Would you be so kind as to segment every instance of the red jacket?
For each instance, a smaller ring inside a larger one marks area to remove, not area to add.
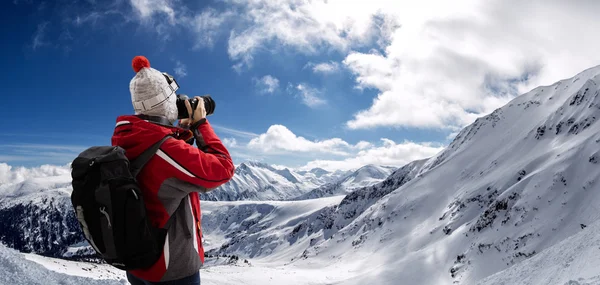
[[[169,134],[174,136],[163,143],[158,151],[148,162],[137,177],[142,190],[149,218],[156,227],[166,227],[168,219],[173,217],[168,229],[162,256],[152,267],[144,270],[134,270],[129,272],[137,277],[151,282],[168,281],[190,276],[199,270],[204,260],[202,241],[200,202],[198,192],[209,191],[229,181],[234,174],[234,165],[228,151],[214,132],[207,120],[197,127],[196,147],[186,142],[194,137],[191,131],[168,125],[163,125],[147,117],[129,115],[118,117],[112,140],[112,145],[124,148],[128,159],[133,160],[145,150]]]

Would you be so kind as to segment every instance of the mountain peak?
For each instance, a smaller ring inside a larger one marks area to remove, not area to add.
[[[330,172],[324,169],[320,168],[314,168],[309,171],[310,172],[314,174],[318,177],[322,176],[323,175],[329,174]]]

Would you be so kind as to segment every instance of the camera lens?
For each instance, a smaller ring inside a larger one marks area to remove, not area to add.
[[[213,114],[216,107],[216,104],[212,97],[208,95],[204,96],[199,96],[204,99],[204,104],[207,116]]]
[[[183,119],[191,117],[185,105],[185,101],[188,100],[193,110],[197,107],[198,102],[199,101],[193,98],[191,100],[187,95],[181,94],[177,95],[177,99],[176,103],[178,111],[178,119]],[[205,110],[207,116],[213,114],[217,105],[210,95],[200,96],[202,98],[203,98]]]

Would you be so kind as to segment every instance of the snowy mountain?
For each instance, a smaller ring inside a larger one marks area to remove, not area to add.
[[[346,196],[338,196],[308,200],[292,201],[280,201],[258,202],[253,201],[227,202],[202,202],[203,220],[203,233],[205,237],[206,247],[208,254],[236,254],[253,258],[266,258],[270,260],[283,257],[292,259],[296,257],[318,241],[324,239],[329,239],[359,214],[382,197],[388,194],[398,187],[415,178],[426,161],[420,160],[409,164],[399,169],[381,183],[377,185],[358,189]]]
[[[92,253],[89,246],[80,244],[84,241],[70,203],[71,183],[70,174],[66,168],[56,168],[57,172],[47,176],[35,177],[22,177],[22,179],[12,179],[11,183],[0,184],[0,242],[12,248],[25,252],[33,252],[48,256],[61,257],[73,257],[88,256]]]
[[[304,194],[309,191],[330,182],[335,181],[345,176],[347,172],[343,171],[329,172],[320,168],[316,168],[309,171],[295,171],[287,168],[281,169],[277,169],[267,164],[252,161],[248,161],[240,164],[236,169],[234,177],[229,182],[210,192],[201,195],[201,199],[205,201],[226,201],[249,200],[261,201],[264,200],[286,200]]]
[[[320,186],[306,181],[302,177],[288,169],[276,169],[269,165],[257,162],[245,162],[236,167],[234,176],[229,182],[210,192],[201,195],[201,200],[210,201],[225,201],[248,200],[283,200],[300,195],[313,188]]]
[[[600,67],[596,67],[549,86],[542,86],[518,97],[505,106],[476,121],[461,131],[447,148],[432,158],[401,168],[381,183],[356,190],[342,199],[339,204],[326,204],[320,209],[312,208],[297,216],[273,223],[277,212],[286,211],[257,204],[240,206],[207,212],[204,218],[209,221],[205,234],[223,242],[221,247],[214,244],[213,252],[226,252],[282,264],[292,263],[296,267],[314,268],[344,284],[362,284],[375,282],[379,284],[399,284],[399,279],[408,284],[475,284],[489,277],[488,282],[503,280],[502,272],[511,274],[534,267],[530,258],[548,259],[559,254],[562,241],[573,246],[584,237],[576,236],[600,218],[600,184],[600,126],[596,121],[600,116]],[[574,275],[554,278],[560,273],[546,271],[547,277],[537,273],[538,280],[563,280],[594,284],[599,278],[595,272],[569,271]],[[600,258],[578,252],[569,256],[584,259],[545,261],[566,264],[583,264],[591,258],[595,265]],[[589,247],[600,239],[590,234],[586,234],[595,241],[586,243]],[[339,277],[339,271],[346,272],[345,277]],[[313,203],[324,203],[320,198]]]
[[[344,178],[340,183],[348,189],[354,189],[362,187],[370,186],[379,182],[387,178],[396,168],[394,167],[381,166],[371,165],[367,165],[360,168],[351,174]]]
[[[304,194],[294,198],[293,200],[299,200],[312,199],[335,196],[338,195],[345,195],[358,188],[374,185],[388,177],[396,168],[392,167],[371,165],[366,165],[353,172],[352,172],[332,182],[323,185]]]
[[[330,172],[321,168],[315,168],[308,171],[296,171],[300,175],[308,182],[318,186],[323,185],[337,181],[342,178],[348,175],[353,172],[350,170],[346,171],[342,170],[337,170],[333,172]]]

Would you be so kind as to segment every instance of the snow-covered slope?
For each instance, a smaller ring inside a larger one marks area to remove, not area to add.
[[[295,256],[285,255],[278,256],[281,262],[293,260],[295,266],[312,266],[324,274],[342,267],[356,275],[344,284],[436,284],[475,284],[483,279],[524,261],[582,231],[582,227],[596,222],[600,216],[600,126],[596,121],[600,116],[600,67],[596,67],[549,86],[542,86],[518,97],[505,106],[478,120],[461,131],[446,149],[430,159],[410,168],[403,168],[381,183],[352,192],[337,205],[328,206],[327,215],[331,220],[324,219],[321,230],[307,218],[295,231],[283,232],[261,227],[251,229],[254,235],[278,237],[299,248],[309,245],[304,251],[297,251]],[[225,243],[220,251],[272,258],[259,238],[248,243],[244,238],[244,230],[225,233]],[[390,179],[399,173],[410,173],[409,179]]]
[[[302,252],[309,244],[302,233],[309,227],[308,231],[319,231],[331,224],[331,216],[334,206],[338,204],[343,197],[342,196],[302,201],[271,201],[259,202],[251,201],[213,202],[203,201],[202,206],[202,222],[206,254],[228,254],[234,252],[249,258],[263,257],[268,256],[272,259],[295,255],[298,251]]]
[[[348,195],[297,201],[259,202],[250,201],[236,202],[202,202],[202,217],[203,232],[207,246],[207,251],[211,254],[235,254],[256,259],[277,260],[292,260],[296,258],[311,246],[324,239],[329,239],[342,229],[355,217],[379,199],[417,176],[426,160],[420,160],[409,164],[399,169],[380,184],[358,189]]]
[[[345,195],[353,191],[358,188],[370,186],[382,181],[388,177],[396,168],[386,166],[366,165],[332,182],[323,185],[293,199],[294,200],[316,199],[317,198],[329,197],[339,195]]]
[[[354,172],[343,179],[341,183],[345,188],[349,190],[373,185],[387,178],[396,168],[392,167],[372,165],[367,165],[360,168]]]
[[[68,168],[55,167],[55,172],[48,172],[43,175],[25,176],[19,177],[12,174],[12,179],[0,185],[0,241],[12,248],[25,252],[34,252],[49,256],[65,256],[74,257],[90,255],[91,251],[87,245],[81,244],[84,240],[71,206],[70,195],[72,190],[70,173]],[[80,245],[75,248],[70,248],[71,245]]]
[[[513,284],[526,285],[549,284],[582,285],[593,285],[600,284],[600,260],[599,256],[600,246],[600,222],[596,222],[591,225],[583,225],[583,230],[559,243],[541,252],[533,257],[507,269],[497,273],[479,282],[480,285],[496,285]]]
[[[351,169],[346,171],[342,170],[337,170],[333,172],[330,172],[324,169],[320,168],[314,168],[308,171],[298,171],[295,172],[302,176],[304,180],[308,182],[318,186],[323,185],[337,181],[353,172]]]
[[[72,268],[63,267],[56,270],[48,269],[53,266],[56,267],[50,259],[38,256],[27,256],[5,246],[0,243],[0,284],[23,285],[32,285],[37,284],[42,285],[65,284],[128,284],[124,279],[124,276],[119,276],[108,272],[104,274],[105,271],[93,265],[84,266],[88,270],[79,272],[79,276],[72,276],[78,273]],[[69,273],[69,275],[55,271],[62,270]],[[37,263],[28,259],[32,258],[37,259]],[[38,264],[42,262],[46,263],[46,265]]]
[[[229,182],[210,192],[201,195],[201,199],[207,201],[225,201],[248,200],[285,200],[305,193],[310,190],[320,186],[323,181],[316,177],[315,173],[309,172],[299,174],[289,169],[277,169],[269,165],[257,162],[250,161],[242,163],[236,168],[234,177]],[[328,176],[329,173],[325,173],[315,170],[319,177]]]

